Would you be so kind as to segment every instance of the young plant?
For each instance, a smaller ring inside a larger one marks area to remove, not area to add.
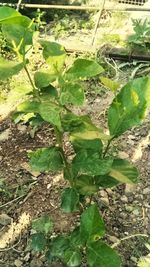
[[[114,158],[109,151],[112,141],[134,126],[138,125],[144,119],[150,103],[150,77],[145,77],[130,81],[117,92],[108,110],[108,126],[109,134],[106,135],[104,129],[97,127],[88,115],[79,115],[71,110],[73,106],[82,106],[85,100],[84,90],[82,86],[83,81],[95,76],[100,75],[104,70],[98,63],[92,60],[77,58],[71,66],[67,67],[65,63],[67,55],[64,48],[59,44],[42,40],[39,41],[43,51],[43,55],[46,65],[45,69],[40,69],[34,73],[34,80],[28,69],[29,60],[28,57],[28,52],[32,47],[32,37],[34,32],[35,26],[33,21],[10,8],[2,7],[0,10],[0,22],[3,34],[12,49],[16,54],[18,61],[8,61],[3,58],[0,59],[0,80],[9,78],[16,74],[21,70],[24,69],[32,86],[32,91],[28,95],[28,100],[24,102],[17,107],[17,114],[20,116],[27,116],[33,124],[47,122],[53,125],[56,138],[56,142],[53,146],[41,148],[29,153],[30,160],[30,164],[35,171],[45,172],[46,171],[62,171],[64,175],[64,179],[68,180],[68,187],[63,190],[62,195],[61,207],[63,211],[68,213],[82,210],[80,221],[80,225],[66,235],[61,234],[55,237],[51,235],[52,229],[52,223],[47,215],[33,222],[33,227],[36,232],[32,237],[32,247],[37,251],[44,251],[49,262],[59,259],[70,267],[81,266],[83,256],[89,267],[121,267],[122,265],[120,258],[116,252],[101,239],[105,236],[105,227],[102,217],[96,204],[86,204],[85,200],[87,196],[91,197],[102,188],[109,188],[122,183],[136,183],[138,180],[138,172],[135,166],[129,161],[119,158]],[[68,158],[64,146],[64,135],[67,136],[74,151],[74,155],[72,159]],[[102,77],[101,81],[112,90],[118,90],[118,84],[112,82],[107,78]]]
[[[135,19],[137,20],[132,20],[133,24],[134,33],[128,37],[128,43],[132,50],[134,49],[138,51],[143,51],[147,52],[149,50],[150,46],[150,23],[146,18],[143,22],[140,18],[140,20]]]

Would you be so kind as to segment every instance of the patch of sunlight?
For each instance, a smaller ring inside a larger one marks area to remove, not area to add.
[[[8,247],[9,245],[13,244],[16,240],[21,234],[29,225],[31,220],[30,215],[26,213],[23,213],[19,218],[18,223],[14,222],[12,222],[7,231],[0,236],[0,249],[4,249]]]
[[[141,159],[142,157],[143,152],[146,147],[148,146],[150,137],[150,131],[149,134],[144,138],[143,138],[136,148],[132,157],[133,162],[135,162]]]
[[[14,109],[15,111],[16,106],[20,103],[26,99],[26,94],[33,90],[25,75],[24,71],[23,71],[18,75],[14,76],[9,85],[9,90],[4,100],[1,100],[0,105],[0,120],[2,120],[8,116]],[[2,91],[6,88],[3,88],[3,86],[1,86],[0,91]]]

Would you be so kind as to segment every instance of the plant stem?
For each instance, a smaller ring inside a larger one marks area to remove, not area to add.
[[[26,65],[25,64],[24,69],[27,75],[31,85],[33,89],[33,93],[38,100],[41,101],[40,97],[39,96],[38,91],[35,86],[33,82],[30,74]]]
[[[110,139],[107,144],[107,145],[103,154],[103,157],[104,159],[109,149],[112,139]]]
[[[121,239],[117,242],[112,245],[111,247],[114,248],[118,246],[118,244],[119,246],[121,242],[125,240],[132,239],[130,238],[138,237],[139,236],[148,238],[148,235],[144,234],[136,234],[132,235],[125,237]]]

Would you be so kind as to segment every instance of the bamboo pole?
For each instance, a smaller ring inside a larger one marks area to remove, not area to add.
[[[64,5],[49,5],[43,4],[45,5],[39,4],[21,4],[20,7],[34,8],[45,9],[55,9],[70,10],[93,11],[98,11],[99,9],[99,7],[93,6],[82,6]],[[133,11],[146,11],[150,12],[150,8],[136,7],[119,7],[119,4],[118,6],[112,7],[107,7],[106,5],[105,10],[108,11]],[[15,6],[16,6],[16,4],[2,3],[0,3],[0,5]]]
[[[105,1],[107,0],[103,0],[102,5],[101,3],[100,8],[97,21],[95,26],[93,34],[92,39],[91,45],[94,46],[96,37],[97,30],[101,19],[101,16],[105,6]]]

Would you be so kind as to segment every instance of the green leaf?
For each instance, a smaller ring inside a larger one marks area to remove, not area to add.
[[[77,128],[83,124],[83,122],[82,117],[70,112],[69,114],[69,112],[63,116],[62,119],[62,124],[64,131],[68,132],[72,132],[77,129],[79,129]]]
[[[36,101],[26,101],[22,103],[17,107],[17,111],[19,112],[30,113],[38,113],[39,111],[39,107],[40,103]]]
[[[31,244],[31,248],[38,252],[42,251],[46,249],[47,241],[44,235],[45,234],[40,233],[35,234],[31,235],[31,240],[32,240]]]
[[[120,88],[120,84],[119,83],[112,80],[106,77],[100,77],[100,80],[104,86],[114,92],[118,90]]]
[[[60,131],[62,130],[61,124],[60,113],[62,109],[57,105],[55,103],[51,103],[50,101],[45,102],[41,103],[39,107],[39,112],[41,116],[45,121],[49,122],[54,125],[57,126]]]
[[[43,56],[46,61],[50,66],[53,71],[53,73],[56,73],[62,70],[65,62],[66,54],[66,53],[63,47],[59,44],[54,42],[44,41],[40,41],[40,43],[43,48]]]
[[[63,256],[63,262],[69,267],[76,267],[80,265],[82,260],[82,256],[80,251],[78,250],[72,249],[74,248],[70,248],[66,250]]]
[[[82,244],[82,242],[80,234],[80,228],[78,227],[76,228],[72,231],[72,232],[69,237],[70,243],[70,245],[74,248],[80,247]]]
[[[122,267],[122,264],[119,255],[110,247],[103,242],[99,241],[96,242],[91,244],[90,245],[87,250],[87,262],[89,266],[90,267]]]
[[[81,237],[83,241],[87,243],[95,241],[103,237],[105,233],[105,228],[103,220],[96,205],[92,205],[86,209],[82,214],[81,216],[80,231]]]
[[[79,201],[79,196],[77,192],[72,188],[67,188],[63,191],[61,201],[61,207],[63,211],[68,213],[76,211],[78,207]]]
[[[47,171],[57,171],[62,169],[63,167],[63,162],[60,150],[59,149],[59,148],[54,147],[50,147],[48,148],[42,148],[35,150],[37,151],[31,152],[29,154],[30,160],[30,164],[33,170],[42,172]]]
[[[54,257],[63,258],[64,253],[69,247],[69,239],[62,235],[60,235],[58,236],[52,240],[51,245],[51,255]]]
[[[82,149],[89,149],[100,153],[100,154],[102,153],[102,149],[103,145],[100,139],[89,139],[89,140],[81,138],[81,139],[79,138],[75,135],[71,135],[70,138],[71,143],[72,143],[74,148],[76,152],[80,151]]]
[[[78,58],[73,64],[73,65],[65,74],[65,79],[68,80],[74,81],[80,79],[86,80],[87,79],[97,75],[103,72],[104,70],[98,63],[92,60]]]
[[[18,49],[20,54],[24,55],[27,52],[28,48],[27,46],[31,46],[32,44],[32,37],[33,33],[28,31],[27,29],[19,25],[11,25],[7,24],[2,26],[2,31],[6,40],[8,41],[12,48],[13,47],[14,49],[14,45]]]
[[[0,57],[0,80],[4,80],[11,77],[12,76],[17,74],[23,69],[24,65],[24,63],[20,63],[6,60],[6,59]]]
[[[103,188],[110,188],[118,185],[120,182],[115,179],[108,174],[106,175],[100,176],[96,176],[94,177],[95,183],[95,185]]]
[[[47,102],[49,98],[50,102],[52,99],[58,98],[58,94],[57,89],[50,84],[50,85],[44,88],[41,88],[41,95],[40,97],[41,101],[45,102],[43,101],[46,101]]]
[[[114,178],[118,181],[122,183],[132,183],[130,184],[137,183],[139,174],[137,168],[131,164],[131,163],[126,160],[120,159],[115,159],[112,165],[109,175],[110,176]]]
[[[17,11],[14,9],[9,7],[3,6],[4,7],[0,7],[0,23],[7,19],[11,17],[12,19],[12,17],[21,16],[21,14]]]
[[[34,79],[36,87],[39,88],[43,88],[48,86],[48,85],[56,80],[56,75],[49,73],[48,70],[44,71],[45,70],[41,71],[43,70],[39,71],[37,71],[34,75]]]
[[[116,137],[120,135],[132,127],[141,123],[145,116],[147,111],[150,104],[150,77],[143,77],[145,78],[141,78],[131,81],[123,87],[119,94],[116,96],[111,105],[108,112],[108,122],[109,130],[111,135]]]
[[[82,175],[78,176],[75,180],[75,187],[78,192],[82,195],[91,195],[95,193],[99,190],[99,186],[95,184],[93,177],[85,175]]]
[[[81,150],[81,151],[77,153],[73,160],[73,168],[81,174],[85,174],[94,176],[97,175],[104,175],[108,173],[109,173],[110,170],[112,165],[113,160],[111,159],[101,159],[99,153],[95,152],[95,154],[92,149],[87,151],[85,150]]]
[[[76,105],[78,106],[83,105],[85,97],[84,95],[84,91],[81,85],[76,83],[77,84],[70,83],[66,83],[63,88],[60,95],[60,101],[62,105],[64,105],[71,104]]]
[[[48,233],[52,231],[53,225],[53,224],[49,216],[47,215],[45,215],[37,219],[32,222],[32,229],[37,230],[35,231],[40,232],[47,235]]]

